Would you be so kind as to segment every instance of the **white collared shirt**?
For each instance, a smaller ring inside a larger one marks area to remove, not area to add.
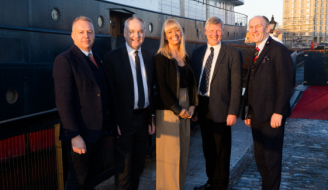
[[[77,46],[82,52],[84,54],[88,57],[89,52],[93,57],[92,49],[91,51],[90,49],[90,52],[85,51],[81,49]]]
[[[134,109],[143,109],[138,107],[138,103],[139,97],[138,92],[137,73],[136,75],[135,57],[135,53],[133,53],[137,50],[132,49],[126,42],[126,46],[129,58],[131,69],[133,77],[134,91],[134,101],[135,99],[134,105]],[[148,89],[146,72],[144,63],[141,51],[141,46],[138,50],[138,56],[139,54],[141,73],[143,82],[145,99],[145,103],[144,108],[148,107],[149,106]]]
[[[265,45],[269,37],[269,36],[264,40],[263,40],[261,44],[255,47],[258,47],[260,50],[258,56],[260,56],[260,54],[264,48]]]
[[[210,46],[208,43],[206,52],[204,56],[203,63],[199,80],[198,89],[198,94],[203,96],[207,96],[210,97],[210,89],[212,78],[214,71],[214,70],[217,60],[221,47],[221,41],[218,45],[214,46],[213,45],[214,51],[214,55],[211,67],[211,70],[209,79],[210,83],[209,84],[208,91],[204,94],[203,95],[200,91],[200,86],[202,77],[206,63],[206,62],[208,58],[211,53],[211,52],[210,48],[213,46]]]

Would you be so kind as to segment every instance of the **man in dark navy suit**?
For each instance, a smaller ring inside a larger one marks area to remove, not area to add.
[[[91,19],[83,16],[74,19],[71,36],[75,44],[68,50],[59,55],[55,60],[53,70],[53,75],[55,87],[56,104],[61,119],[60,140],[66,144],[69,162],[69,173],[65,189],[69,190],[74,189],[93,190],[96,176],[100,166],[100,161],[105,141],[105,131],[114,136],[118,136],[116,116],[115,96],[113,87],[106,73],[104,66],[98,57],[92,50],[92,46],[94,42],[95,36],[94,28]]]
[[[196,109],[201,131],[203,146],[203,150],[206,163],[206,172],[208,180],[205,184],[194,188],[196,190],[207,190],[218,189],[222,190],[228,188],[229,180],[231,145],[231,126],[236,123],[241,101],[242,79],[241,71],[242,65],[242,60],[241,53],[236,49],[222,42],[221,41],[224,31],[224,25],[220,18],[214,16],[207,20],[205,26],[205,33],[207,37],[208,43],[195,49],[192,54],[192,66],[198,86],[198,91],[199,103]]]
[[[249,21],[249,32],[253,40],[257,45],[249,65],[248,73],[246,79],[246,88],[242,110],[242,119],[245,119],[245,124],[252,128],[252,132],[254,144],[254,154],[258,169],[262,177],[262,189],[267,190],[275,190],[279,189],[281,180],[282,152],[285,124],[286,119],[291,113],[290,105],[289,101],[291,97],[294,83],[293,63],[289,51],[285,46],[269,37],[270,28],[269,21],[266,17],[260,16],[256,16]]]
[[[114,140],[115,180],[115,188],[122,190],[138,190],[139,180],[144,167],[146,154],[148,137],[155,132],[155,126],[153,122],[155,109],[154,105],[153,90],[154,55],[142,48],[141,47],[145,37],[145,22],[139,18],[132,17],[126,20],[124,27],[124,36],[127,42],[120,47],[105,54],[104,63],[115,90],[118,116],[118,128],[121,136]]]

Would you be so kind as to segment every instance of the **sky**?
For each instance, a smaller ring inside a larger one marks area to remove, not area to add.
[[[283,2],[283,1],[284,0],[244,0],[244,5],[234,7],[235,12],[243,13],[244,14],[248,15],[248,21],[253,17],[258,15],[262,15],[266,16],[270,21],[273,14],[274,16],[274,20],[280,24],[278,25],[282,25]]]

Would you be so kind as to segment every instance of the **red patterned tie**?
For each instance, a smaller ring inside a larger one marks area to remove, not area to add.
[[[259,54],[260,49],[259,49],[257,46],[254,54],[253,65],[255,64]]]
[[[91,53],[89,53],[88,56],[93,63],[94,63],[97,68],[98,66]]]

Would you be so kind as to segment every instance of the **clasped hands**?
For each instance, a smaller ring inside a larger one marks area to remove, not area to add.
[[[190,106],[189,110],[185,109],[182,109],[179,115],[180,117],[184,119],[191,118],[193,116],[195,108],[195,106]]]

